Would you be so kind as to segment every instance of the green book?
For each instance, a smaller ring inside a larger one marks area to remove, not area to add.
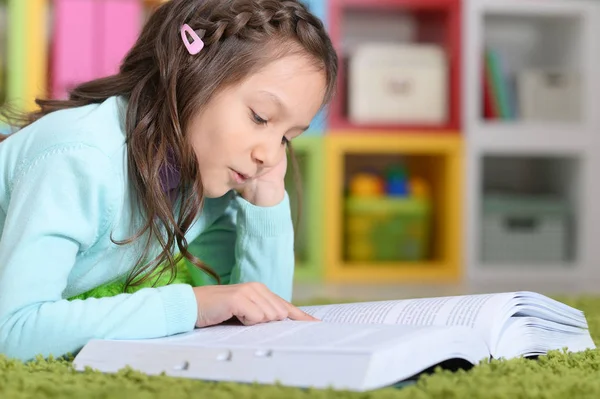
[[[514,119],[513,113],[511,110],[511,104],[508,92],[508,81],[505,75],[502,71],[500,57],[496,51],[489,48],[486,52],[486,59],[489,66],[492,90],[494,101],[498,108],[498,114],[501,119]]]

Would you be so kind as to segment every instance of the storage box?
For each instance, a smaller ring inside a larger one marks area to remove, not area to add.
[[[346,200],[345,249],[347,261],[419,261],[427,258],[429,250],[430,219],[431,217],[430,204],[428,200],[419,198],[369,197],[351,197]]]
[[[564,201],[554,198],[531,196],[501,195],[485,196],[483,201],[482,234],[482,262],[507,263],[518,262],[522,263],[563,262],[568,256],[568,229],[569,219],[568,206]]]
[[[522,70],[518,75],[518,90],[520,115],[523,120],[546,121],[575,122],[580,121],[582,108],[581,93],[581,84],[579,75],[574,72],[558,71],[535,69]]]
[[[442,47],[431,45],[378,43],[360,45],[349,60],[348,95],[349,119],[354,123],[395,123],[418,124],[440,124],[446,122],[448,110],[448,79],[447,64]]]

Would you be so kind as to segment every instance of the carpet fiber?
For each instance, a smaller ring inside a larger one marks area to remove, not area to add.
[[[75,372],[68,361],[40,360],[26,364],[0,357],[0,398],[14,399],[29,398],[107,398],[128,397],[132,399],[167,398],[213,398],[218,399],[233,398],[237,399],[258,398],[326,398],[330,399],[347,398],[507,398],[600,398],[600,350],[568,355],[561,352],[554,352],[537,360],[518,359],[480,364],[467,371],[460,370],[455,372],[439,369],[400,389],[389,388],[363,393],[326,390],[304,390],[274,386],[263,386],[228,383],[213,383],[160,376],[150,377],[128,369],[113,375],[90,371],[81,373]],[[596,343],[600,337],[600,298],[556,298],[586,312],[593,338]]]

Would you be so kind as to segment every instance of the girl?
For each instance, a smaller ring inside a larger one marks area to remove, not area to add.
[[[167,336],[223,322],[235,316],[246,325],[284,319],[309,320],[313,319],[290,304],[293,269],[293,233],[288,196],[285,191],[286,148],[291,140],[300,135],[333,92],[337,71],[337,57],[321,22],[296,0],[170,0],[153,14],[122,64],[118,74],[77,86],[66,101],[37,100],[42,109],[26,118],[22,129],[0,142],[0,353],[23,360],[41,356],[74,354],[91,338],[140,339]],[[178,259],[171,254],[178,253],[194,265],[192,271],[204,270],[222,284],[170,284],[107,297],[68,300],[99,285],[125,279],[127,287],[139,284],[156,272],[173,274]]]

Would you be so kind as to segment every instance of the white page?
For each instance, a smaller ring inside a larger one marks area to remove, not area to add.
[[[501,294],[487,294],[463,296],[384,301],[329,305],[300,307],[304,311],[325,322],[342,323],[373,324],[392,324],[430,326],[465,326],[477,330],[489,343],[496,320],[494,318],[501,317],[500,310],[513,296],[510,292]],[[498,324],[504,321],[498,319]]]
[[[405,336],[408,340],[412,334],[421,335],[429,329],[418,326],[346,324],[336,323],[286,321],[259,324],[252,326],[230,325],[220,325],[197,329],[191,332],[168,337],[148,340],[133,340],[137,342],[202,347],[222,347],[229,348],[236,347],[277,349],[275,348],[316,349],[345,349],[365,351],[371,351],[393,340],[397,340],[399,336]]]

